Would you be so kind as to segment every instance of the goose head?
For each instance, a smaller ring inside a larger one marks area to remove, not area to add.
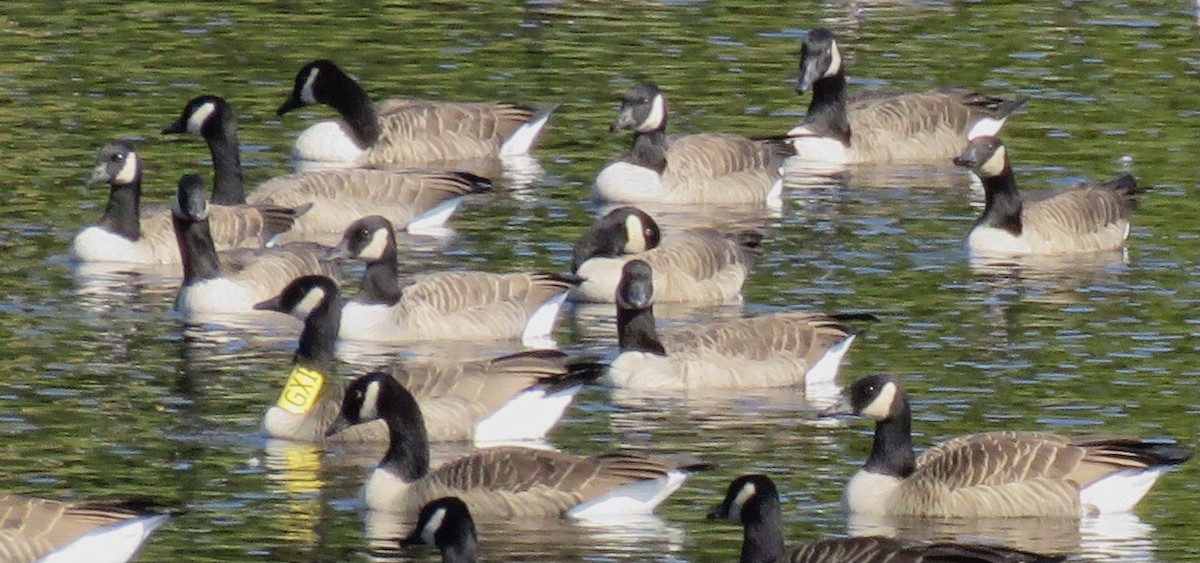
[[[353,81],[336,64],[328,60],[314,60],[302,66],[295,76],[293,90],[287,99],[278,108],[276,114],[282,115],[292,110],[308,105],[327,103],[333,98],[335,89],[337,84],[346,80]]]
[[[275,311],[289,314],[302,320],[306,319],[311,312],[323,304],[334,301],[338,298],[338,290],[336,282],[327,276],[315,275],[307,275],[295,279],[284,288],[279,295],[254,305],[254,310]]]
[[[765,475],[755,474],[740,476],[733,480],[728,487],[724,500],[710,511],[707,515],[708,519],[732,519],[748,524],[764,513],[771,503],[778,505],[778,490],[772,479]]]
[[[209,214],[209,203],[207,197],[207,188],[205,180],[198,174],[190,173],[182,176],[179,181],[176,197],[173,202],[172,211],[175,216],[181,219],[194,222],[207,219]]]
[[[162,134],[178,134],[187,133],[202,136],[206,138],[219,134],[222,123],[231,113],[230,105],[221,97],[213,95],[203,95],[194,98],[188,102],[177,120],[162,130]]]
[[[132,184],[140,180],[141,172],[140,160],[132,143],[125,140],[115,140],[104,144],[98,152],[94,167],[90,176],[86,183],[89,187],[104,184],[121,185]]]
[[[857,380],[843,392],[839,403],[834,405],[821,414],[826,415],[851,414],[868,418],[880,422],[887,422],[899,415],[908,414],[908,401],[905,391],[896,379],[887,375],[873,375],[863,377]]]
[[[400,540],[401,547],[425,544],[434,545],[443,551],[450,550],[456,551],[459,557],[456,561],[473,561],[477,543],[476,529],[468,507],[462,500],[456,497],[444,497],[432,501],[423,506],[419,514],[415,527],[408,536]]]
[[[658,86],[653,82],[644,82],[628,89],[622,96],[622,104],[617,117],[610,127],[611,132],[626,129],[632,129],[640,133],[665,130],[667,119],[667,107],[665,99]]]
[[[652,280],[652,268],[648,263],[642,260],[632,260],[624,265],[615,298],[619,309],[635,311],[647,309],[652,307],[654,294]]]
[[[971,170],[982,179],[1000,176],[1004,174],[1005,169],[1009,167],[1009,161],[1005,145],[998,137],[982,136],[970,140],[967,146],[961,154],[953,159],[954,164]]]
[[[836,76],[843,71],[842,57],[832,32],[824,28],[817,28],[810,31],[805,38],[802,44],[796,90],[798,94],[809,90],[819,79]]]
[[[396,247],[395,235],[393,226],[386,218],[379,216],[368,216],[355,221],[346,229],[340,242],[327,254],[326,259],[330,260],[347,258],[361,260],[369,263],[383,259],[390,253],[394,255]]]
[[[590,257],[614,257],[630,254],[639,254],[657,247],[661,241],[661,231],[658,225],[650,215],[635,207],[628,206],[614,209],[596,222],[592,229],[584,235],[574,249],[574,261],[573,268],[577,270],[580,265]]]

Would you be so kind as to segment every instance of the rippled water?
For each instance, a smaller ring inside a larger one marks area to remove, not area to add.
[[[308,121],[273,116],[301,62],[318,57],[337,59],[376,95],[562,102],[536,155],[544,174],[529,186],[503,186],[465,206],[447,237],[406,240],[405,268],[563,269],[572,244],[599,210],[586,199],[590,180],[629,140],[606,132],[617,94],[636,79],[658,80],[672,101],[672,130],[779,133],[796,121],[807,102],[790,89],[800,38],[813,25],[831,26],[846,53],[852,87],[922,88],[958,84],[1033,97],[1005,129],[1021,184],[1039,188],[1131,170],[1147,188],[1126,255],[1063,266],[970,264],[959,245],[982,199],[966,173],[951,169],[871,169],[789,192],[781,211],[659,210],[669,226],[704,221],[764,231],[766,251],[746,288],[744,307],[664,310],[668,322],[782,309],[873,312],[881,317],[850,353],[842,381],[877,371],[901,375],[913,396],[918,447],[963,432],[999,428],[1174,437],[1195,448],[1200,427],[1197,356],[1197,216],[1200,49],[1192,6],[1153,2],[1031,2],[1018,5],[951,2],[834,2],[781,7],[751,2],[529,2],[523,5],[287,2],[246,1],[197,6],[149,2],[6,6],[0,17],[0,44],[9,54],[0,68],[0,214],[0,346],[0,424],[5,462],[0,487],[52,496],[91,498],[141,496],[188,509],[150,541],[142,561],[323,561],[365,559],[364,523],[356,508],[356,490],[379,451],[321,451],[298,444],[264,442],[257,424],[287,372],[297,323],[264,315],[241,327],[185,324],[168,312],[177,279],[171,271],[112,276],[71,270],[64,256],[70,236],[101,213],[104,194],[80,187],[98,144],[117,135],[140,137],[149,199],[165,199],[180,174],[208,166],[201,141],[158,136],[193,94],[218,92],[237,105],[250,184],[286,171],[289,142]],[[650,519],[597,528],[565,522],[481,522],[482,549],[491,559],[708,561],[734,559],[741,539],[737,526],[702,519],[732,477],[749,471],[770,472],[781,484],[790,541],[803,541],[848,530],[837,503],[844,484],[869,451],[870,425],[863,421],[813,422],[807,398],[785,390],[734,397],[638,395],[587,389],[550,440],[564,451],[583,453],[620,446],[697,453],[720,464],[718,470],[697,476]],[[959,531],[962,536],[1066,541],[1097,559],[1180,561],[1198,559],[1200,465],[1194,461],[1165,476],[1130,518],[1091,523],[1081,531],[1003,524]],[[565,350],[613,355],[612,311],[586,307],[566,317],[557,338]],[[344,347],[342,373],[396,352]],[[406,355],[448,354],[442,347],[424,346],[398,351]],[[472,356],[500,352],[492,345],[451,351]],[[300,112],[305,119],[331,115],[321,108]]]

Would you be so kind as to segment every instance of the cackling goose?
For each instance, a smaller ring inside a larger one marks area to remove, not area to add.
[[[12,563],[64,563],[84,561],[106,563],[121,563],[133,558],[150,535],[172,516],[167,513],[149,509],[133,502],[103,503],[99,502],[66,502],[12,494],[2,494],[0,500],[0,560]]]
[[[843,393],[842,403],[826,412],[847,412],[876,420],[873,448],[864,466],[849,482],[842,501],[851,514],[951,518],[1030,517],[1072,517],[1130,511],[1166,470],[1191,458],[1191,452],[1179,446],[1127,437],[1090,437],[1070,438],[1043,432],[997,431],[959,436],[943,442],[916,458],[912,448],[910,407],[906,393],[897,379],[880,375],[860,378]]]
[[[341,241],[328,255],[329,259],[345,258],[356,259],[367,263],[360,291],[343,309],[340,337],[345,339],[373,341],[454,340],[522,338],[528,343],[550,337],[560,308],[570,288],[578,283],[574,276],[546,273],[519,273],[501,274],[472,271],[451,271],[417,275],[407,285],[401,286],[395,235],[391,223],[381,216],[371,216],[360,219],[347,228]]]
[[[292,156],[302,166],[404,168],[529,154],[555,106],[534,107],[508,103],[437,102],[417,99],[397,99],[375,104],[362,87],[330,60],[316,60],[304,65],[296,75],[293,90],[288,98],[276,111],[280,115],[302,106],[321,103],[333,107],[343,117],[341,122],[323,121],[309,127],[296,139]]]
[[[658,225],[650,215],[634,207],[621,207],[612,211],[597,221],[575,246],[572,271],[582,279],[580,286],[571,293],[575,301],[613,303],[623,264],[634,259],[642,259],[652,266],[656,302],[736,302],[740,300],[742,287],[756,256],[755,249],[761,241],[762,235],[751,230],[729,235],[709,228],[697,228],[674,232],[664,236]]]
[[[71,259],[87,262],[120,262],[146,264],[174,264],[182,262],[172,229],[171,212],[167,207],[141,206],[142,167],[140,158],[131,142],[120,140],[107,143],[100,149],[88,186],[109,183],[110,189],[107,206],[99,224],[84,228],[73,239],[70,250]],[[213,218],[212,234],[216,248],[223,250],[240,247],[251,248],[260,247],[291,228],[295,219],[304,210],[272,206],[233,206],[215,205],[210,208]]]
[[[360,169],[317,171],[284,175],[267,180],[247,197],[245,191],[239,154],[236,117],[230,105],[220,96],[204,95],[190,100],[178,120],[163,130],[163,134],[188,133],[201,135],[207,142],[212,156],[214,174],[213,203],[248,203],[259,205],[294,206],[311,205],[310,209],[298,218],[289,236],[334,232],[339,234],[353,221],[367,214],[382,214],[395,224],[414,231],[441,226],[456,211],[464,196],[490,189],[489,180],[465,172],[412,170],[398,171]]]
[[[173,225],[183,265],[183,280],[175,301],[175,309],[183,313],[248,313],[255,304],[276,295],[291,279],[308,274],[336,275],[337,268],[323,260],[328,248],[312,243],[292,243],[271,248],[234,250],[219,255],[213,241],[210,224],[211,206],[207,203],[205,182],[198,174],[188,174],[181,177],[173,211]]]
[[[682,485],[692,471],[709,468],[707,463],[670,461],[631,453],[612,453],[583,457],[547,450],[507,446],[480,449],[431,471],[429,446],[420,406],[404,386],[386,373],[372,373],[354,380],[347,390],[334,433],[343,427],[383,418],[391,435],[386,453],[363,487],[362,497],[369,510],[415,514],[426,502],[453,494],[467,503],[475,514],[496,517],[552,517],[565,515],[584,519],[625,514],[647,514]]]
[[[599,365],[552,350],[533,350],[486,360],[407,366],[397,363],[381,368],[411,391],[425,410],[426,435],[431,442],[460,441],[490,442],[501,441],[540,440],[555,425],[584,384],[600,376]],[[304,276],[293,281],[278,296],[254,306],[258,309],[300,314],[305,317],[292,369],[276,404],[267,409],[262,424],[263,433],[271,437],[311,442],[338,441],[353,442],[388,441],[388,433],[382,421],[354,426],[327,438],[326,433],[336,420],[346,386],[331,382],[336,341],[340,323],[340,302],[336,282],[324,276]]]
[[[1082,183],[1054,190],[1022,196],[1017,187],[1005,145],[996,137],[984,136],[972,139],[962,154],[954,159],[955,164],[969,168],[979,177],[985,192],[985,208],[967,236],[966,246],[973,254],[1030,255],[1048,255],[1115,250],[1123,247],[1130,231],[1129,219],[1137,205],[1135,195],[1137,191],[1136,178],[1127,174],[1100,184]]]
[[[809,32],[802,45],[799,74],[796,89],[799,94],[811,88],[813,95],[804,120],[786,134],[801,162],[831,164],[944,163],[960,153],[965,146],[969,135],[994,135],[1000,130],[1008,116],[1025,102],[1024,98],[1004,99],[961,88],[948,88],[918,93],[866,93],[853,100],[847,100],[844,59],[831,32],[823,27]]]
[[[791,151],[776,142],[758,141],[726,133],[707,133],[668,137],[666,131],[668,112],[665,98],[655,83],[647,82],[631,87],[623,96],[622,107],[610,130],[634,129],[634,139],[631,151],[619,160],[604,167],[597,176],[593,188],[594,198],[617,203],[741,204],[781,201],[782,184],[779,168]]]
[[[719,388],[740,388],[747,389],[786,386],[830,384],[834,381],[842,358],[856,337],[858,331],[840,318],[819,313],[787,312],[757,317],[701,324],[691,324],[659,335],[653,312],[655,295],[651,266],[642,260],[633,260],[624,265],[616,300],[618,340],[621,352],[612,362],[606,374],[606,381],[613,386],[652,390],[677,390]]]
[[[765,475],[744,475],[733,480],[729,486],[724,500],[708,514],[709,519],[722,518],[738,520],[743,524],[743,543],[739,563],[1005,563],[1062,561],[1062,556],[1045,556],[1000,547],[974,544],[946,543],[907,545],[893,538],[872,536],[826,539],[795,546],[785,546],[782,527],[783,518],[777,488],[772,479]],[[450,539],[456,528],[449,527],[442,537]]]

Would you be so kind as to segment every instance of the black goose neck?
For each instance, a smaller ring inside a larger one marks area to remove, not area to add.
[[[173,214],[172,218],[177,242],[179,246],[184,274],[183,281],[183,287],[202,281],[219,277],[220,273],[219,260],[212,237],[208,218],[197,220],[186,219]]]
[[[240,205],[246,202],[244,183],[239,151],[236,122],[232,116],[223,116],[218,128],[213,132],[205,134],[205,139],[209,148],[213,162],[214,174],[214,184],[211,201],[220,205]]]
[[[804,123],[817,134],[835,138],[847,145],[850,143],[851,131],[846,110],[846,81],[844,71],[839,70],[836,74],[818,79],[812,86],[812,98],[808,107]]]
[[[658,355],[666,355],[665,350],[657,334],[655,318],[651,307],[639,309],[629,309],[618,305],[617,310],[617,326],[619,346],[621,351],[636,351],[650,353]]]
[[[915,458],[911,437],[911,411],[906,397],[902,395],[896,398],[900,403],[892,416],[887,419],[877,421],[871,453],[864,467],[867,471],[903,479],[910,475],[915,469]],[[903,394],[903,389],[897,392]]]
[[[778,498],[771,500],[763,499],[758,508],[747,513],[744,511],[742,520],[744,529],[742,550],[740,559],[740,563],[772,563],[779,560],[785,549],[785,544],[782,532],[782,514]]]
[[[343,74],[337,77],[337,93],[329,98],[326,103],[338,111],[357,142],[361,148],[368,148],[377,142],[381,134],[375,105],[365,90],[351,78]]]
[[[114,183],[110,185],[109,196],[104,213],[101,219],[101,225],[110,231],[130,240],[140,240],[140,208],[141,180],[139,174],[133,181],[127,184],[118,184]]]
[[[633,164],[654,170],[661,175],[667,166],[666,154],[668,146],[667,136],[664,129],[657,129],[649,132],[635,132],[633,146],[631,152],[627,155],[626,160]]]
[[[294,355],[294,363],[313,369],[324,374],[331,374],[334,362],[336,341],[340,327],[340,303],[336,294],[328,295],[307,316],[299,339],[299,343]]]
[[[400,396],[408,394],[395,389],[400,384],[389,378],[380,393],[378,407],[380,417],[385,421],[389,432],[389,446],[379,466],[398,476],[406,482],[412,482],[424,477],[430,470],[430,450],[423,417],[414,399],[409,395],[403,398]]]
[[[401,299],[402,293],[398,278],[399,274],[398,260],[394,238],[392,236],[381,258],[367,263],[364,273],[361,288],[356,300],[363,303],[393,305]]]
[[[1020,235],[1023,227],[1021,217],[1023,205],[1011,166],[1006,163],[1002,172],[998,175],[980,178],[985,192],[985,208],[978,222],[989,226],[1005,230],[1015,235]]]

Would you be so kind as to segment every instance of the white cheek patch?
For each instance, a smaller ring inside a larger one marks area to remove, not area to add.
[[[741,489],[731,503],[729,513],[731,519],[740,520],[741,512],[746,503],[757,494],[755,484],[747,482]]]
[[[196,135],[200,135],[202,128],[212,114],[216,109],[215,105],[211,102],[205,102],[189,115],[187,126],[187,132]]]
[[[435,545],[435,535],[442,525],[446,512],[446,508],[438,508],[432,513],[422,529],[420,537],[426,544]]]
[[[823,75],[823,77],[830,77],[835,75],[841,71],[842,63],[842,58],[836,40],[831,42],[830,50],[831,60],[829,67]]]
[[[645,121],[644,121],[637,127],[637,131],[642,132],[647,132],[659,129],[665,121],[665,102],[662,94],[656,94],[652,102],[650,113]]]
[[[368,385],[364,395],[364,401],[361,407],[359,415],[360,422],[365,422],[374,420],[378,418],[378,406],[379,382],[373,382]]]
[[[115,184],[129,184],[134,182],[137,176],[139,165],[138,157],[136,153],[130,152],[127,156],[123,165],[113,180]]]
[[[981,171],[985,176],[990,177],[998,176],[1003,172],[1006,160],[1006,148],[1003,146],[999,146],[981,167]]]
[[[883,420],[891,417],[893,404],[895,400],[897,392],[897,385],[893,382],[887,382],[879,392],[874,400],[863,409],[861,415],[877,420]]]
[[[324,289],[319,287],[314,287],[308,291],[294,309],[293,314],[299,317],[306,317],[326,298],[326,293]]]
[[[319,69],[313,68],[306,79],[301,89],[300,96],[301,101],[307,104],[311,105],[319,103],[315,96],[313,89],[313,86],[319,73]]]
[[[378,229],[372,233],[371,240],[359,253],[359,258],[365,260],[372,261],[381,259],[387,246],[388,238],[388,233],[386,229]]]
[[[626,218],[625,225],[627,241],[623,252],[630,254],[647,252],[647,244],[641,219],[636,215],[631,214]]]

